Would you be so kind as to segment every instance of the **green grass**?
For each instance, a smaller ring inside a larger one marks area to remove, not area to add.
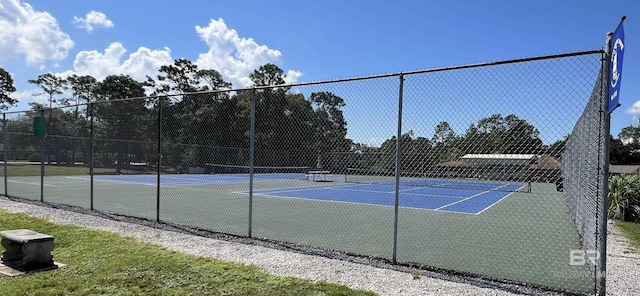
[[[277,277],[268,274],[256,267],[199,257],[167,250],[154,245],[142,243],[110,233],[73,226],[55,224],[22,214],[11,214],[0,210],[0,230],[17,229],[25,228],[55,236],[56,248],[53,253],[56,261],[68,265],[56,270],[36,273],[15,277],[0,276],[0,294],[5,295],[375,295],[370,292],[358,291],[323,281],[312,283],[305,280],[288,277]]]
[[[631,244],[635,247],[638,252],[640,252],[640,223],[628,222],[617,220],[616,219],[615,223],[621,230],[624,236],[628,238],[631,242]]]

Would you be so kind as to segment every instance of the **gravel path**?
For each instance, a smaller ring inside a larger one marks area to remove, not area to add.
[[[151,222],[93,212],[75,208],[71,211],[64,206],[51,206],[26,201],[16,202],[0,196],[0,208],[13,213],[25,213],[32,216],[41,217],[59,224],[70,224],[108,231],[135,238],[140,241],[156,244],[168,249],[204,257],[210,257],[257,266],[274,275],[291,276],[314,281],[324,280],[358,289],[370,290],[382,295],[556,295],[558,293],[547,292],[520,286],[496,283],[480,279],[466,278],[426,271],[422,271],[419,279],[413,279],[411,268],[388,265],[363,258],[357,258],[337,255],[329,256],[337,259],[311,255],[315,251],[301,247],[293,247],[277,243],[230,237],[222,237],[214,238],[190,233],[183,228],[176,228],[169,225],[155,225]],[[609,223],[607,295],[640,295],[640,255],[631,251],[626,240],[615,226]]]

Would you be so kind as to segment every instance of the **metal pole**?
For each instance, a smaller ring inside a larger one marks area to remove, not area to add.
[[[44,200],[44,184],[45,168],[44,164],[45,152],[45,148],[46,128],[46,123],[45,126],[45,130],[43,136],[42,134],[41,143],[41,162],[40,183],[40,201],[43,202]],[[41,110],[41,116],[44,121],[44,110]]]
[[[89,167],[90,171],[89,170],[90,176],[90,208],[93,212],[94,208],[94,168],[95,158],[94,153],[95,155],[94,142],[94,116],[93,103],[89,103],[90,121],[90,163]]]
[[[7,160],[7,130],[7,123],[6,114],[3,113],[3,146],[4,164],[3,162],[4,168],[4,195],[8,197],[8,191],[7,187],[8,183]]]
[[[162,152],[161,148],[162,132],[162,98],[158,98],[158,118],[157,122],[158,126],[157,135],[157,179],[156,202],[156,222],[160,222],[160,202],[161,180],[161,174]]]
[[[249,216],[248,233],[248,237],[252,237],[253,199],[254,160],[255,154],[255,128],[256,120],[255,116],[256,102],[256,91],[254,88],[252,91],[250,103],[250,144],[249,167]]]
[[[602,98],[601,108],[603,124],[603,134],[601,139],[603,141],[603,162],[601,170],[601,179],[600,183],[602,187],[602,193],[599,205],[598,213],[600,214],[598,223],[599,241],[599,248],[598,265],[596,269],[597,293],[601,296],[605,296],[606,292],[606,251],[608,207],[607,208],[608,190],[608,183],[610,156],[610,115],[608,111],[609,97],[610,73],[611,62],[610,58],[611,40],[614,32],[608,32],[606,39],[606,46],[603,61],[604,74],[602,78],[602,83],[604,94]]]
[[[394,211],[393,244],[393,251],[392,260],[393,264],[397,263],[396,257],[397,251],[398,222],[399,210],[399,194],[400,176],[402,163],[401,154],[402,120],[403,98],[404,76],[401,72],[399,78],[399,88],[398,111],[397,131],[396,150],[395,178],[395,194]]]

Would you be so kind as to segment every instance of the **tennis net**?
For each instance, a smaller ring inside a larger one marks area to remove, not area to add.
[[[484,178],[481,175],[474,178],[463,178],[451,176],[444,172],[401,172],[398,185],[406,186],[445,188],[467,190],[500,191],[505,192],[531,192],[531,182],[514,182]],[[396,178],[394,172],[375,171],[368,169],[346,168],[344,182],[351,183],[394,185],[396,185]]]
[[[280,167],[266,166],[254,166],[253,168],[254,178],[269,179],[287,179],[304,180],[309,170],[309,167],[291,166]],[[243,175],[248,176],[250,173],[250,166],[249,166],[218,164],[206,164],[206,172],[210,174],[225,175]]]

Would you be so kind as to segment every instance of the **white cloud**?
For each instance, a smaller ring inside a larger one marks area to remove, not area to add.
[[[48,104],[48,96],[44,95],[40,90],[36,89],[31,89],[33,90],[28,90],[15,92],[9,95],[12,98],[18,100],[18,104],[14,107],[18,110],[25,110],[29,109],[27,103],[34,102],[41,104]]]
[[[60,60],[66,57],[69,51],[75,44],[68,35],[60,30],[57,20],[47,12],[42,12],[34,10],[30,4],[17,0],[0,0],[0,61],[23,55],[28,65],[37,65],[41,66],[46,60]]]
[[[640,117],[640,101],[636,101],[636,102],[625,110],[625,113],[630,114],[632,115],[634,123],[635,122],[637,122]]]
[[[206,27],[195,26],[196,31],[202,40],[209,46],[209,50],[205,53],[199,54],[196,64],[202,69],[214,69],[220,72],[226,80],[233,83],[234,88],[241,87],[246,87],[252,85],[249,75],[256,69],[265,64],[270,63],[277,65],[281,67],[282,63],[282,55],[280,51],[271,49],[265,45],[261,45],[257,43],[251,38],[240,37],[237,31],[233,29],[229,29],[222,18],[215,20],[212,19]],[[295,82],[303,74],[298,71],[288,70],[286,82],[291,83]]]
[[[74,16],[74,23],[77,24],[77,27],[86,29],[88,32],[92,32],[94,28],[110,28],[115,26],[112,21],[108,19],[104,13],[95,11],[91,11],[87,13],[85,18]]]
[[[288,70],[286,75],[288,76],[285,78],[285,82],[288,84],[294,83],[298,81],[299,78],[303,75],[302,72],[294,70]]]
[[[382,144],[386,139],[383,137],[371,137],[368,142],[367,145],[370,147],[380,147]]]
[[[636,101],[634,104],[626,109],[626,113],[631,114],[637,115],[636,116],[640,114],[640,101]]]
[[[235,30],[229,29],[221,19],[217,21],[212,20],[208,27],[195,27],[200,36],[210,47],[208,51],[199,55],[198,60],[194,62],[201,69],[214,69],[220,72],[226,80],[232,82],[235,87],[251,86],[249,76],[254,70],[267,63],[281,65],[282,56],[279,51],[271,49],[264,45],[259,45],[250,38],[240,38]],[[130,54],[121,42],[113,42],[102,52],[95,50],[80,51],[76,56],[73,65],[73,69],[59,74],[64,77],[74,74],[81,75],[91,75],[99,81],[110,75],[126,74],[139,81],[145,81],[147,75],[155,78],[159,73],[160,66],[173,64],[174,60],[171,55],[171,50],[167,47],[154,50],[142,46]],[[302,73],[294,70],[287,70],[286,83],[294,83],[301,77]]]
[[[102,53],[95,50],[87,51],[82,51],[77,54],[73,64],[73,70],[67,71],[59,74],[65,77],[72,74],[83,75],[91,75],[99,81],[110,75],[129,75],[133,78],[139,81],[146,81],[146,75],[153,77],[159,74],[158,70],[160,66],[173,63],[169,47],[157,50],[152,50],[148,48],[142,47],[127,56],[127,51],[122,44],[118,42],[113,42]]]

